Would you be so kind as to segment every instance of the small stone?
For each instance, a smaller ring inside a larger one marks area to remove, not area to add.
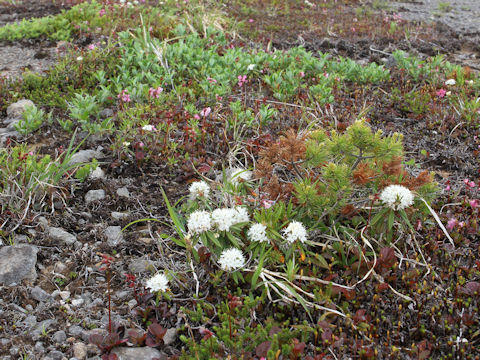
[[[89,177],[94,180],[97,179],[101,179],[105,178],[105,173],[98,165],[97,168],[90,173]]]
[[[67,339],[66,334],[63,330],[59,330],[54,333],[52,337],[53,341],[55,341],[55,343],[62,344]]]
[[[117,360],[136,360],[140,359],[145,360],[151,360],[155,358],[164,360],[168,358],[165,353],[161,353],[161,352],[153,348],[147,347],[134,348],[120,347],[115,347],[110,353],[117,355]]]
[[[73,325],[69,327],[67,331],[69,335],[76,337],[78,337],[82,336],[84,332],[83,328],[77,325]]]
[[[44,301],[44,302],[48,301],[52,299],[51,295],[38,286],[35,286],[31,291],[31,296],[36,300],[40,302],[40,301]]]
[[[128,213],[116,212],[112,212],[111,215],[112,218],[116,220],[120,220],[125,219],[129,217],[129,215]]]
[[[123,242],[123,235],[122,230],[120,226],[109,226],[104,230],[104,234],[107,240],[107,244],[112,247],[114,247]]]
[[[34,349],[36,353],[44,353],[45,351],[45,350],[43,342],[39,341],[35,343]]]
[[[5,246],[0,248],[0,284],[7,285],[17,284],[26,279],[33,281],[35,280],[37,276],[35,268],[38,249],[33,246],[22,244],[23,245],[11,246]]]
[[[70,294],[70,291],[60,291],[59,294],[62,299],[63,300],[67,300],[70,296],[71,292]]]
[[[91,190],[86,193],[85,198],[85,203],[90,203],[90,202],[103,200],[105,197],[105,191],[102,189],[98,189],[100,190]]]
[[[55,350],[52,351],[47,354],[47,356],[48,358],[54,360],[62,360],[64,358],[64,354],[62,352]]]
[[[82,305],[85,302],[84,299],[80,298],[76,299],[75,299],[71,301],[71,305],[75,307]]]
[[[99,117],[103,119],[108,118],[113,116],[114,114],[113,110],[109,108],[104,108],[106,109],[101,110],[99,114]]]
[[[151,260],[143,258],[139,258],[135,259],[132,259],[129,264],[128,268],[131,273],[141,273],[146,272],[151,270],[155,270],[154,266],[155,264],[156,263]]]
[[[26,328],[28,329],[32,328],[36,325],[37,321],[37,320],[36,316],[32,315],[28,315],[22,322],[21,324]]]
[[[73,344],[72,348],[74,357],[75,357],[80,360],[82,360],[86,358],[87,354],[87,347],[84,343],[80,342],[76,342],[78,343]]]
[[[103,157],[103,154],[99,151],[90,149],[88,150],[81,150],[76,153],[72,156],[70,161],[70,165],[85,163],[89,163],[93,158],[99,158]]]
[[[166,346],[170,345],[175,342],[175,341],[177,337],[177,332],[176,328],[168,328],[163,338],[164,345]]]
[[[49,319],[42,321],[36,325],[35,329],[32,332],[32,337],[37,337],[52,330],[51,326],[56,324],[56,320],[54,319]]]
[[[20,118],[25,111],[27,106],[35,106],[35,104],[30,100],[26,99],[22,99],[12,104],[7,107],[7,117],[12,118]]]
[[[118,189],[117,190],[116,192],[119,197],[123,197],[128,198],[130,197],[130,194],[127,188],[126,187],[122,187]]]
[[[67,245],[71,245],[77,241],[77,239],[75,235],[71,234],[64,230],[60,228],[54,227],[50,227],[48,230],[48,235],[52,240],[56,241],[60,241],[66,244]]]

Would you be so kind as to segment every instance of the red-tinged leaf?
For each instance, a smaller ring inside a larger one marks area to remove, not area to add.
[[[355,298],[356,294],[354,289],[349,290],[347,289],[342,288],[341,291],[344,296],[345,296],[346,300],[351,300]]]
[[[295,344],[292,350],[293,353],[298,356],[298,355],[302,354],[306,345],[304,342],[300,342],[296,339],[294,339],[294,344]]]
[[[328,321],[322,320],[317,324],[321,327],[321,328],[325,330],[326,329],[330,329],[330,323],[326,322]]]
[[[261,357],[266,357],[271,346],[271,341],[265,341],[258,345],[255,350],[256,356]]]
[[[272,336],[281,332],[281,328],[277,326],[272,326],[272,327],[269,332],[269,336]]]
[[[377,269],[382,270],[388,269],[398,262],[398,261],[395,255],[394,249],[390,247],[386,247],[381,249],[379,258],[378,259],[376,266]]]
[[[386,283],[379,283],[381,284],[377,284],[376,287],[377,292],[381,292],[387,289],[388,289],[388,284]]]
[[[323,330],[321,337],[324,343],[328,341],[330,343],[332,339],[333,335],[333,334],[330,328]]]
[[[207,173],[209,170],[210,172],[211,166],[207,165],[203,165],[197,168],[198,172],[203,173]]]
[[[199,248],[198,251],[199,258],[201,263],[204,263],[210,258],[211,254],[208,249],[204,246],[203,246]]]
[[[465,286],[460,289],[460,292],[466,295],[473,296],[480,296],[480,283],[475,281],[468,282]]]
[[[418,356],[418,360],[424,360],[428,358],[430,354],[430,350],[425,350],[421,352],[420,352]]]

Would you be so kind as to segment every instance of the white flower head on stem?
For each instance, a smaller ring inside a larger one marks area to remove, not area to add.
[[[266,226],[260,223],[256,223],[250,227],[247,234],[250,241],[255,242],[267,242],[269,241],[266,233]]]
[[[166,275],[162,273],[158,273],[147,281],[146,284],[146,288],[148,288],[153,292],[155,293],[159,291],[165,292],[168,288],[168,284],[169,280],[167,279]]]
[[[283,230],[284,236],[285,234],[285,239],[290,243],[292,243],[298,240],[302,243],[306,241],[307,237],[307,232],[303,224],[297,221],[291,221],[287,228]]]
[[[234,271],[239,269],[245,266],[245,258],[241,250],[235,248],[231,248],[223,251],[218,261],[218,262],[223,271]]]
[[[211,216],[214,224],[217,226],[218,230],[223,231],[229,231],[230,227],[235,224],[235,217],[239,215],[236,215],[236,210],[229,208],[221,208],[213,211]]]
[[[247,70],[250,71],[254,70],[255,66],[255,64],[250,64],[247,66]]]
[[[380,200],[387,206],[395,211],[404,209],[412,205],[414,198],[414,194],[407,188],[401,185],[389,185],[381,192],[380,196]]]
[[[238,223],[249,222],[249,217],[248,210],[244,207],[238,206],[233,209],[235,211],[233,212],[234,218],[234,223],[236,224]]]
[[[190,195],[190,199],[193,200],[199,197],[204,197],[202,198],[208,199],[210,191],[210,189],[208,185],[205,181],[196,181],[191,184],[189,188]]]
[[[154,131],[155,129],[156,128],[152,125],[148,124],[146,126],[145,124],[142,128],[142,130],[147,131]]]
[[[445,81],[445,85],[449,85],[452,86],[456,84],[456,80],[454,79],[449,79]]]
[[[212,225],[211,216],[207,211],[202,210],[198,210],[192,213],[191,213],[187,223],[188,231],[192,234],[200,234],[211,229]]]
[[[242,168],[232,168],[228,169],[227,174],[229,174],[229,180],[230,180],[232,184],[238,184],[240,180],[245,181],[249,181],[252,177],[252,172],[244,169]]]

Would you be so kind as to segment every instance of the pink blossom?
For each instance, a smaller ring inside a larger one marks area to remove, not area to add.
[[[305,77],[305,74],[302,70],[301,72],[300,70],[299,75],[301,78]]]
[[[161,87],[157,87],[156,89],[152,88],[149,89],[149,96],[153,98],[159,98],[161,93],[162,91],[163,93],[163,88]]]
[[[103,7],[99,12],[99,16],[101,17],[105,15],[106,13],[105,9]]]
[[[93,44],[88,45],[88,49],[90,50],[94,50],[96,47],[96,45],[92,43]]]
[[[142,142],[141,142],[137,145],[141,148],[144,147],[144,143]]]
[[[249,23],[253,23],[255,21],[251,18],[247,21],[249,21]]]
[[[475,200],[469,200],[469,202],[470,206],[474,209],[478,207],[480,203],[480,201],[477,199],[473,199]]]
[[[217,83],[217,80],[214,79],[210,77],[208,77],[207,80],[211,83]]]
[[[474,181],[470,181],[467,177],[467,179],[464,179],[463,181],[465,184],[466,185],[471,188],[474,188],[476,185]]]
[[[223,97],[218,95],[219,94],[215,94],[216,100],[218,101],[222,101]]]
[[[446,90],[445,89],[441,89],[437,91],[436,94],[439,98],[441,98],[445,97],[446,93]]]
[[[243,75],[238,75],[238,86],[241,87],[243,86],[247,79],[247,76],[245,75],[241,76]]]
[[[271,200],[263,200],[262,199],[261,204],[265,209],[270,209],[268,208],[272,207],[275,202]]]
[[[211,108],[209,107],[207,107],[203,109],[200,113],[200,115],[203,117],[207,117],[211,112]]]
[[[200,120],[200,118],[201,118],[199,114],[195,114],[193,117],[195,118],[193,119]]]
[[[447,184],[445,188],[445,191],[450,191],[451,189],[450,184]]]
[[[447,228],[449,231],[453,230],[454,227],[458,224],[458,220],[454,218],[451,218],[447,223]]]
[[[130,102],[131,100],[129,93],[128,95],[128,90],[122,90],[117,96],[117,98],[124,102]]]

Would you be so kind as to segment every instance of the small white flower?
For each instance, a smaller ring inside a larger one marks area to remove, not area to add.
[[[250,64],[247,66],[247,70],[250,71],[254,70],[254,69],[256,65],[254,64]]]
[[[221,209],[216,209],[213,211],[211,216],[214,224],[216,225],[219,231],[229,231],[230,227],[235,224],[235,215],[236,211],[234,209],[228,208],[219,208]]]
[[[380,196],[380,200],[387,206],[396,211],[404,209],[412,205],[414,198],[414,194],[407,188],[403,186],[399,185],[389,185],[381,192]]]
[[[205,181],[196,181],[191,184],[189,188],[190,195],[190,199],[193,200],[199,197],[202,197],[206,199],[210,196],[209,195],[210,189],[208,185]]]
[[[252,176],[252,172],[241,168],[230,168],[227,172],[228,175],[229,173],[229,180],[234,184],[238,184],[240,179],[244,181],[246,181],[250,180]]]
[[[446,96],[450,96],[451,95],[451,91],[447,91],[445,94]]]
[[[168,287],[168,282],[169,282],[167,278],[164,274],[160,273],[159,273],[148,280],[147,280],[146,284],[146,288],[152,289],[151,290],[151,292],[156,292],[160,291],[164,292],[167,291]]]
[[[307,237],[307,233],[305,228],[302,223],[301,223],[297,221],[291,221],[287,228],[283,230],[284,235],[286,236],[286,240],[291,243],[296,242],[294,241],[298,240],[302,243],[306,241]]]
[[[123,141],[123,145],[126,147],[129,147],[131,143],[126,141],[124,143]]]
[[[142,128],[142,130],[147,131],[151,131],[155,130],[155,127],[152,125],[146,124],[148,125],[144,125]]]
[[[249,239],[253,242],[268,242],[268,238],[266,232],[266,226],[262,224],[258,223],[256,223],[250,227],[247,234]]]
[[[83,57],[81,56],[79,56],[75,59],[80,62],[81,61],[83,60]]]
[[[245,266],[245,257],[239,249],[234,248],[230,248],[223,251],[218,261],[221,268],[225,271],[234,271]]]
[[[445,85],[452,85],[452,86],[456,84],[456,83],[455,79],[447,79],[449,80],[445,81]]]
[[[472,80],[466,80],[466,83],[469,85],[473,85],[474,83],[474,81]]]
[[[249,222],[250,219],[249,218],[248,210],[244,207],[236,206],[233,212],[234,222],[236,224],[238,223]]]
[[[206,211],[202,210],[198,210],[192,213],[191,213],[187,223],[187,226],[190,233],[195,234],[199,234],[204,232],[210,230],[212,226],[210,214]]]

